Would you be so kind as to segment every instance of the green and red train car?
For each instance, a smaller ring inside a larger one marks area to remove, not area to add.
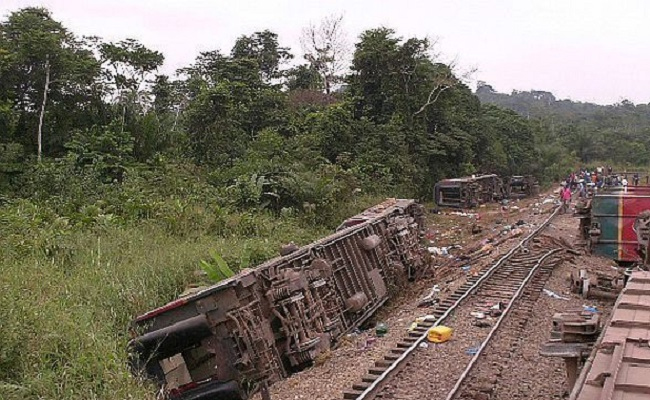
[[[590,238],[590,245],[592,253],[602,255],[621,263],[627,263],[644,262],[648,240],[648,227],[650,211],[650,187],[646,186],[627,187],[629,191],[619,190],[600,193],[592,198],[588,234]]]

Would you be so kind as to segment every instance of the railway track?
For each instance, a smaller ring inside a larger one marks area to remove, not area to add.
[[[527,236],[493,265],[479,272],[448,297],[440,302],[431,313],[436,318],[421,322],[387,354],[371,368],[365,376],[349,390],[344,393],[344,399],[366,400],[373,399],[420,399],[424,398],[459,399],[489,398],[497,383],[500,371],[507,367],[508,354],[515,350],[520,340],[525,334],[525,327],[537,299],[556,265],[563,260],[563,245],[549,236],[540,236],[544,229],[558,213],[557,208],[546,221]],[[431,345],[437,348],[417,351],[426,340],[428,329],[443,324],[451,326],[465,324],[455,345],[468,350],[459,354],[444,354],[447,350],[443,345]],[[486,309],[495,304],[503,305],[501,315],[494,319],[489,330],[484,325],[466,323],[475,319],[470,316],[471,310]],[[497,331],[505,331],[509,335],[496,335]]]

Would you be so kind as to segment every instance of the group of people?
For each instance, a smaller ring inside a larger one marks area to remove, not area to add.
[[[585,197],[589,194],[595,193],[600,189],[604,187],[618,186],[622,186],[626,193],[629,184],[628,173],[614,173],[611,166],[605,167],[600,166],[594,169],[581,169],[580,171],[572,173],[567,177],[565,186],[578,193],[579,197]],[[640,174],[636,172],[632,174],[632,185],[637,186],[640,184]],[[646,184],[648,184],[650,176],[646,176]]]
[[[630,183],[628,180],[628,172],[622,174],[614,173],[612,166],[604,167],[601,166],[594,169],[582,169],[567,176],[560,192],[560,198],[564,212],[567,211],[573,195],[576,192],[579,198],[584,198],[596,193],[600,189],[604,187],[618,186],[622,186],[623,190],[627,193]],[[632,185],[637,186],[640,184],[640,174],[636,172],[631,174]],[[646,176],[646,186],[649,182],[650,176]]]

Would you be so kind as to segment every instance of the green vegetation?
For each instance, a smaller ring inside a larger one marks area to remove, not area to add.
[[[331,18],[308,30],[310,41],[304,64],[288,65],[294,56],[273,31],[262,31],[239,37],[228,55],[216,50],[199,54],[194,62],[171,77],[156,73],[165,58],[132,38],[110,44],[98,38],[79,38],[41,8],[26,8],[10,14],[0,25],[0,329],[0,391],[2,399],[154,399],[154,390],[130,376],[126,364],[129,321],[136,315],[176,298],[187,286],[218,279],[277,254],[280,245],[292,241],[302,245],[329,232],[342,220],[386,196],[430,198],[433,184],[441,178],[479,172],[534,174],[547,181],[567,171],[578,159],[573,147],[543,120],[523,118],[515,112],[480,102],[450,66],[437,62],[427,39],[402,38],[386,27],[366,31],[357,39],[350,66],[345,63],[340,18]]]
[[[126,363],[129,321],[136,315],[174,299],[188,286],[211,283],[213,279],[228,275],[237,267],[255,264],[278,254],[280,246],[290,241],[305,244],[329,232],[328,228],[315,223],[308,214],[278,215],[268,210],[250,209],[242,210],[220,205],[221,199],[207,182],[201,182],[188,172],[175,168],[158,175],[150,172],[144,177],[133,178],[129,169],[119,189],[110,184],[100,193],[85,192],[81,189],[61,194],[63,198],[80,196],[79,205],[70,200],[59,201],[53,196],[43,200],[29,199],[10,199],[0,209],[0,225],[3,233],[0,239],[2,275],[0,281],[0,383],[3,399],[89,399],[155,398],[155,390],[130,376]],[[338,220],[376,202],[377,198],[360,198],[332,214]],[[201,266],[206,264],[208,274],[200,274]],[[68,182],[83,188],[84,182]]]
[[[639,166],[647,166],[650,162],[650,104],[634,104],[626,99],[615,105],[601,105],[557,99],[552,93],[543,91],[514,91],[510,94],[498,93],[489,84],[479,83],[477,94],[482,102],[508,108],[527,118],[535,118],[542,125],[547,141],[554,144],[556,148],[566,148],[571,157],[584,165],[609,164],[616,166],[618,171],[629,170],[637,170]]]

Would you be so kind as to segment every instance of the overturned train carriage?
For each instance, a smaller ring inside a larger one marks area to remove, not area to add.
[[[437,183],[434,188],[434,196],[438,206],[467,208],[501,199],[504,195],[503,181],[497,175],[490,174],[469,177],[446,179]]]
[[[253,269],[246,270],[229,279],[142,315],[133,322],[136,335],[130,343],[133,368],[158,382],[170,398],[188,400],[215,399],[245,399],[258,389],[260,382],[272,383],[309,364],[321,353],[329,348],[343,335],[363,323],[388,299],[392,284],[404,280],[427,261],[420,243],[424,209],[413,200],[399,200],[391,199],[347,221],[353,226],[343,227],[335,233],[284,256],[273,259]]]
[[[524,176],[511,176],[504,178],[503,189],[506,198],[515,199],[539,195],[540,188],[539,183],[533,175],[526,175]]]
[[[515,199],[533,196],[539,194],[539,183],[532,175],[520,176],[511,176],[502,178],[494,174],[487,174],[485,175],[476,175],[469,177],[446,179],[438,182],[434,187],[434,197],[437,205],[445,207],[471,208],[483,204],[501,200],[505,198],[511,199]]]

